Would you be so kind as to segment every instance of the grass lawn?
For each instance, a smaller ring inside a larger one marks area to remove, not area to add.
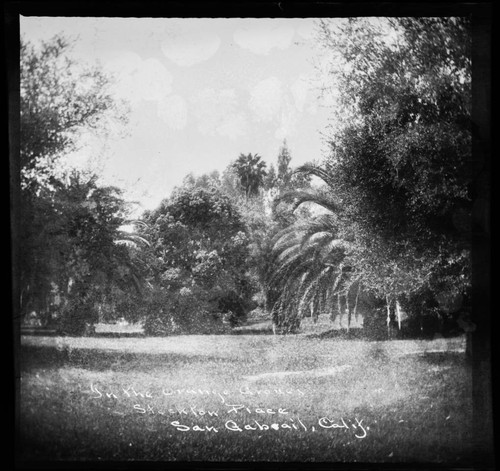
[[[21,369],[19,405],[19,457],[26,460],[259,461],[376,462],[444,462],[458,467],[468,465],[472,460],[471,437],[472,408],[471,369],[464,361],[464,338],[429,341],[398,340],[387,342],[311,338],[304,336],[241,335],[183,336],[163,338],[67,338],[22,336],[19,356]]]

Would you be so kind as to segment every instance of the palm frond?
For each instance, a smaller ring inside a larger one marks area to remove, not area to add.
[[[286,248],[292,245],[295,245],[300,237],[300,230],[285,230],[280,233],[276,236],[275,236],[271,242],[271,246],[274,251],[280,251],[284,248]]]
[[[318,192],[311,192],[294,190],[285,193],[273,201],[275,206],[282,202],[294,203],[292,208],[294,212],[299,206],[305,203],[312,203],[322,207],[333,213],[341,211],[341,207],[329,197]]]
[[[276,235],[271,242],[271,270],[267,280],[274,293],[279,293],[273,307],[273,318],[283,329],[296,329],[308,306],[314,306],[314,311],[329,310],[333,321],[336,316],[335,302],[341,297],[348,295],[353,286],[360,281],[359,272],[351,264],[352,255],[356,253],[356,246],[354,242],[343,237],[343,232],[341,224],[342,208],[329,193],[297,191],[290,191],[276,199],[275,204],[282,202],[292,202],[294,211],[302,204],[307,202],[319,205],[326,209],[328,213],[319,215],[313,218],[293,224]],[[318,176],[332,189],[334,182],[331,169],[313,165],[304,165],[296,171]],[[359,284],[355,304],[355,315],[359,294]]]
[[[332,236],[331,232],[325,231],[321,232],[315,232],[303,236],[301,241],[300,242],[300,248],[302,249],[313,244],[317,244],[325,240],[325,239],[330,240]]]
[[[136,234],[132,234],[124,232],[120,234],[119,238],[115,239],[114,243],[118,245],[124,245],[131,248],[136,248],[142,244],[150,247],[151,243],[145,238]]]
[[[299,314],[302,313],[305,302],[306,303],[318,295],[317,288],[321,281],[324,276],[329,274],[328,272],[332,271],[332,267],[326,267],[316,276],[314,278],[309,284],[305,290],[299,290],[299,295],[303,291],[300,297],[300,301],[298,307]]]
[[[130,240],[124,239],[119,239],[114,241],[114,243],[117,245],[122,245],[131,248],[136,248],[137,246],[138,245],[134,242]]]
[[[150,227],[149,224],[142,220],[138,219],[131,219],[133,220],[128,220],[124,221],[125,226],[126,225],[130,225],[142,228],[143,229],[147,229]]]
[[[339,251],[347,252],[351,249],[352,245],[351,243],[343,239],[331,239],[325,247],[325,248],[328,252]]]
[[[308,175],[312,175],[317,177],[324,181],[329,187],[334,187],[334,180],[327,169],[325,169],[320,166],[313,164],[305,164],[300,166],[295,169],[294,173],[300,173]]]

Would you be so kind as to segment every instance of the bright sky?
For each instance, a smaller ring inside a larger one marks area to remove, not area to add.
[[[20,28],[22,37],[33,42],[50,38],[58,32],[77,39],[72,55],[79,60],[94,63],[98,60],[105,69],[116,74],[117,83],[113,92],[130,103],[130,115],[125,137],[112,134],[107,140],[89,138],[85,147],[72,158],[76,162],[89,162],[97,168],[106,182],[125,188],[127,198],[139,201],[144,209],[154,208],[190,171],[196,175],[224,168],[241,153],[257,153],[269,164],[275,162],[284,137],[292,154],[292,165],[321,159],[327,148],[320,133],[325,131],[330,113],[314,82],[316,75],[312,60],[320,53],[314,39],[315,19],[309,19],[75,18],[44,17],[20,17]]]

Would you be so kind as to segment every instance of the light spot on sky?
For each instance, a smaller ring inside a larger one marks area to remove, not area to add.
[[[294,98],[295,105],[298,111],[301,112],[303,111],[306,104],[307,104],[310,92],[309,90],[311,86],[310,81],[310,77],[304,74],[302,74],[296,79],[290,87],[290,90]]]
[[[294,106],[290,102],[289,100],[285,100],[285,102],[281,110],[279,121],[279,125],[275,133],[275,137],[280,140],[288,138],[295,133],[297,124],[299,120],[299,114]]]
[[[270,77],[259,82],[250,93],[249,108],[252,112],[256,121],[267,123],[271,122],[276,119],[281,108],[283,96],[282,82],[278,78],[274,77]]]
[[[171,61],[180,66],[188,67],[205,61],[212,57],[219,49],[221,42],[220,38],[213,33],[207,32],[200,31],[196,32],[183,33],[178,35],[168,35],[168,38],[162,42],[161,48],[164,55]]]
[[[152,58],[144,60],[137,54],[129,52],[123,52],[107,64],[107,69],[114,73],[116,78],[116,83],[113,88],[114,92],[117,97],[128,100],[133,103],[141,100],[141,99],[154,101],[162,99],[172,91],[172,86],[173,77],[163,64],[158,59]]]
[[[156,101],[161,99],[171,92],[172,75],[167,70],[161,63],[159,60],[152,58],[144,61],[135,75],[136,82],[142,89],[142,97],[146,100]]]
[[[268,55],[274,49],[286,50],[291,44],[295,31],[292,25],[286,24],[267,19],[261,19],[258,23],[254,22],[235,31],[234,36],[234,42],[241,47],[250,51],[255,54],[262,55]]]

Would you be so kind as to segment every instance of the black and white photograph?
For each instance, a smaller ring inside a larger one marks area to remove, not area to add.
[[[12,292],[16,400],[16,461],[20,467],[50,462],[105,463],[290,463],[356,464],[494,469],[489,266],[490,223],[489,10],[465,7],[420,14],[418,10],[325,10],[296,14],[283,3],[269,16],[145,14],[139,9],[99,15],[83,11],[76,14],[19,8],[9,15],[8,69]]]

